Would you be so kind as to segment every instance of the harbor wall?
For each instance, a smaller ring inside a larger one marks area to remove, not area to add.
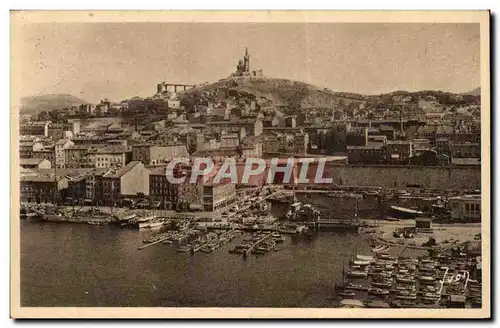
[[[390,188],[405,188],[409,186],[420,186],[424,188],[449,189],[481,189],[481,172],[480,167],[433,167],[417,166],[413,167],[397,166],[348,166],[340,167],[330,166],[325,169],[324,177],[332,177],[335,184],[351,186],[374,186]]]
[[[381,165],[364,166],[360,165],[329,165],[327,164],[321,177],[328,178],[333,178],[333,185],[352,186],[368,186],[401,189],[420,186],[421,188],[434,189],[481,189],[481,170],[480,166],[425,166]],[[269,167],[261,174],[250,177],[249,185],[261,185],[266,182]],[[312,183],[314,181],[317,171],[317,163],[311,163],[308,168],[307,177]],[[302,163],[296,163],[291,179],[296,181],[300,174]],[[241,180],[244,169],[244,165],[238,165],[237,170],[239,182]],[[283,173],[279,173],[275,175],[274,183],[281,184],[283,177]]]

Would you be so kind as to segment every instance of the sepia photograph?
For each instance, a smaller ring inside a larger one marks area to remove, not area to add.
[[[313,11],[183,11],[11,11],[11,318],[490,318],[490,13],[486,11]]]

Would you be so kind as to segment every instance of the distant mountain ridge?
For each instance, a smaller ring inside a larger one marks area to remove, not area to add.
[[[480,96],[481,94],[481,88],[479,87],[477,88],[476,88],[470,91],[462,93],[462,95],[467,95]]]
[[[21,98],[20,112],[24,114],[37,114],[42,111],[47,111],[55,109],[61,109],[73,106],[87,103],[87,102],[75,96],[68,94],[47,94],[37,96],[25,97]]]

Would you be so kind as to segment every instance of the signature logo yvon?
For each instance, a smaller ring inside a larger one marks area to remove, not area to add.
[[[228,158],[221,162],[214,162],[211,158],[203,157],[198,157],[193,159],[174,159],[169,162],[166,168],[166,172],[167,180],[173,184],[206,182],[210,180],[216,183],[252,184],[252,181],[260,181],[270,184],[285,184],[289,183],[300,184],[306,184],[310,183],[321,184],[331,184],[334,178],[325,176],[325,167],[327,162],[325,158],[274,158],[270,159],[254,158],[250,158],[240,161],[234,158]]]

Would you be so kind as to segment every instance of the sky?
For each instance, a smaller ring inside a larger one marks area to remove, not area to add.
[[[262,69],[265,76],[301,81],[336,91],[377,94],[400,90],[439,90],[464,93],[480,86],[480,39],[479,24],[470,24],[330,23],[308,24],[286,23],[95,23],[44,23],[23,25],[20,44],[22,96],[61,93],[71,94],[89,102],[97,102],[105,98],[118,101],[136,96],[152,96],[156,91],[156,84],[160,82],[195,84],[215,81],[228,76],[235,71],[237,62],[244,55],[245,47],[249,48],[251,69]]]

